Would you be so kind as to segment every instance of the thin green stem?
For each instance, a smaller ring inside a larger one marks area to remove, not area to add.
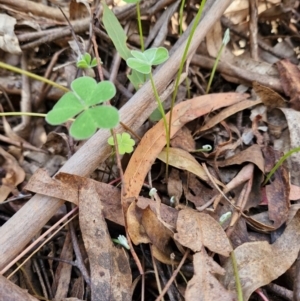
[[[24,112],[3,112],[5,113],[0,113],[0,117],[5,116],[25,116],[40,117],[44,118],[48,115],[46,114],[40,113]]]
[[[172,95],[171,107],[170,109],[169,124],[168,131],[167,140],[170,141],[170,132],[172,120],[173,112],[173,110],[175,102],[179,87],[179,83],[182,72],[187,56],[190,45],[196,29],[201,17],[206,1],[207,0],[203,0],[200,6],[191,29],[191,30],[183,55],[176,78],[174,91]],[[169,155],[167,150],[166,163],[166,164],[168,168]]]
[[[183,31],[182,27],[183,17],[183,13],[185,4],[185,0],[182,0],[181,3],[180,9],[179,12],[179,34],[181,35]]]
[[[225,45],[224,46],[223,42],[218,52],[217,57],[214,63],[213,67],[209,80],[206,90],[206,94],[208,94],[209,91],[211,86],[212,81],[214,77],[215,72],[221,56],[223,49]]]
[[[144,50],[144,44],[143,33],[141,19],[140,9],[140,5],[139,0],[136,5],[137,14],[137,18],[139,31],[140,40],[141,48],[142,53]]]
[[[153,78],[152,73],[150,73],[149,76],[152,87],[153,92],[158,105],[158,108],[162,116],[166,133],[167,155],[169,152],[170,142],[168,125],[166,115],[161,101],[155,85]],[[168,173],[168,164],[166,167],[166,179],[167,181]]]
[[[11,71],[17,73],[22,74],[37,80],[53,86],[64,91],[65,92],[69,92],[69,89],[54,82],[50,80],[32,73],[10,65],[2,62],[0,62],[0,68],[3,68]]]
[[[237,264],[235,254],[233,250],[230,255],[234,272],[235,279],[236,285],[236,289],[238,297],[238,301],[243,301],[243,296],[242,289],[239,276]]]
[[[283,163],[286,159],[292,155],[293,153],[298,152],[300,151],[300,147],[295,147],[297,148],[294,148],[282,156],[280,159],[272,169],[269,173],[263,184],[263,185],[267,184],[270,179],[272,176],[276,171]]]

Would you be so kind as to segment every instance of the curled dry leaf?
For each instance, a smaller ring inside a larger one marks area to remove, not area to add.
[[[300,71],[298,67],[287,59],[283,59],[283,60],[277,62],[276,64],[279,72],[280,78],[281,83],[285,93],[287,95],[291,98],[289,103],[291,108],[292,108],[299,111],[300,109],[300,85],[299,81],[300,75]]]
[[[220,254],[224,256],[228,256],[232,250],[229,240],[224,231],[218,222],[208,214],[195,211],[191,209],[184,209],[179,212],[177,222],[176,230],[177,232],[173,237],[184,246],[189,248],[195,252],[200,251],[203,247],[206,247],[213,252]]]
[[[155,160],[164,147],[166,143],[165,129],[162,120],[145,134],[143,138],[133,154],[124,174],[125,187],[124,196],[122,196],[122,201],[126,208],[133,198],[137,198],[139,194],[145,178]],[[219,93],[200,96],[181,103],[175,106],[173,110],[173,117],[170,132],[171,133],[170,137],[172,138],[186,123],[217,109],[235,104],[247,98],[248,94],[230,93]],[[170,114],[166,114],[167,121]]]
[[[270,283],[288,270],[297,258],[300,247],[300,211],[298,211],[281,236],[271,245],[265,241],[260,241],[245,243],[234,250],[241,284],[243,293],[243,300],[247,301],[255,290]],[[222,282],[229,290],[234,290],[235,285],[234,274],[232,266],[232,262],[228,260],[225,265],[226,275],[222,278]]]
[[[201,179],[204,181],[208,182],[210,180],[209,179],[206,173],[203,168],[193,156],[186,151],[182,149],[176,148],[169,148],[169,165],[170,165],[179,169],[185,170],[190,172],[196,175]],[[158,155],[157,158],[161,160],[166,163],[167,157],[167,151],[165,147]]]
[[[197,132],[193,135],[197,135],[199,133],[207,130],[218,124],[222,121],[240,111],[242,111],[248,108],[252,107],[261,103],[261,100],[255,100],[257,101],[251,100],[242,100],[242,101],[232,106],[226,108],[217,114],[210,118],[208,120],[201,128],[197,130]]]
[[[238,164],[239,165],[246,162],[249,162],[254,163],[264,174],[264,160],[261,149],[259,145],[255,144],[248,148],[225,160],[219,161],[218,162],[218,166],[223,167],[225,166]]]
[[[0,157],[2,162],[3,162],[1,167],[5,172],[5,176],[2,180],[2,184],[0,187],[0,203],[4,201],[8,196],[11,192],[13,192],[16,186],[24,181],[25,177],[25,173],[23,169],[19,166],[19,164],[15,158],[0,147]]]
[[[287,220],[290,206],[290,200],[289,202],[290,193],[289,174],[287,168],[281,165],[275,173],[275,178],[270,185],[265,186],[266,192],[266,196],[268,203],[268,211],[270,220],[274,222],[272,226],[276,229],[280,227]]]
[[[105,301],[111,300],[122,301],[131,301],[131,271],[128,256],[123,248],[119,249],[113,245],[103,214],[103,204],[97,195],[97,191],[93,183],[85,179],[80,182],[78,187],[79,199],[79,217],[80,227],[85,247],[89,258],[89,262],[91,278],[91,297],[92,301],[102,300]]]
[[[230,301],[235,300],[235,294],[232,292],[226,290],[223,285],[219,282],[215,276],[215,274],[224,275],[225,270],[221,267],[209,256],[207,254],[204,249],[201,251],[196,253],[193,257],[194,275],[188,283],[185,295],[185,299],[188,301],[210,301],[215,300]]]
[[[25,189],[45,195],[72,202],[78,205],[78,185],[83,181],[92,182],[95,186],[97,192],[97,196],[101,199],[104,204],[104,217],[120,225],[124,225],[124,220],[120,200],[120,190],[110,185],[82,177],[65,173],[59,173],[52,179],[44,169],[39,169],[32,176],[26,186]]]
[[[0,14],[0,30],[1,34],[0,39],[0,48],[6,52],[8,52],[12,54],[19,54],[22,52],[19,45],[18,39],[15,34],[14,31],[14,27],[16,23],[16,19],[6,14]]]

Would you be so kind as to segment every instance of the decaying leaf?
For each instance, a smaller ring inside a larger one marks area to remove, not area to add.
[[[16,23],[16,19],[6,14],[0,14],[0,33],[1,31],[0,40],[0,48],[5,51],[14,54],[19,54],[22,52],[20,48],[18,40],[14,32],[14,27]]]
[[[107,301],[111,300],[122,301],[131,300],[131,271],[129,263],[129,259],[124,248],[120,249],[114,246],[107,228],[103,213],[103,205],[97,195],[97,192],[93,182],[81,181],[79,188],[79,221],[85,247],[88,254],[89,260],[91,279],[91,293],[93,301],[100,300]]]
[[[298,211],[283,233],[272,245],[264,241],[260,241],[245,243],[234,250],[243,293],[244,300],[247,301],[251,295],[256,289],[269,283],[276,279],[290,268],[293,263],[297,258],[300,247],[300,211]],[[229,290],[234,290],[235,284],[233,270],[231,261],[229,259],[224,267],[226,272],[222,282]]]
[[[283,59],[285,60],[278,61],[276,64],[279,71],[281,83],[283,87],[285,94],[289,96],[291,98],[289,103],[291,108],[292,108],[299,111],[300,109],[300,97],[299,99],[300,91],[300,85],[299,81],[300,75],[300,71],[298,67],[287,59]]]
[[[17,185],[23,182],[25,178],[25,174],[24,170],[20,167],[16,159],[15,158],[0,147],[0,162],[2,170],[3,175],[4,175],[1,181],[2,185],[0,187],[0,203],[4,201],[10,193],[15,191]]]
[[[217,279],[215,275],[224,275],[225,270],[216,263],[212,258],[208,256],[204,249],[199,252],[195,253],[193,257],[194,275],[192,279],[188,283],[185,295],[186,301],[211,301],[215,300],[230,301],[236,300],[234,292],[227,291],[221,283]]]
[[[184,209],[179,212],[177,222],[176,230],[177,232],[173,237],[184,246],[188,247],[195,252],[200,251],[204,246],[213,252],[220,254],[224,256],[228,256],[232,250],[229,240],[224,231],[218,222],[209,215],[205,213],[198,212],[194,210],[190,209]]]

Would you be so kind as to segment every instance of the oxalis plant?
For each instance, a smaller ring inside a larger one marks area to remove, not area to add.
[[[98,128],[113,129],[119,122],[119,112],[115,107],[103,103],[108,101],[114,97],[116,93],[116,89],[113,83],[109,81],[104,81],[97,83],[93,78],[85,76],[75,79],[71,84],[71,92],[66,88],[46,79],[21,69],[0,62],[0,67],[19,73],[26,75],[33,78],[57,87],[67,92],[59,100],[48,114],[25,112],[18,112],[0,113],[0,116],[11,116],[24,115],[38,117],[44,117],[49,124],[54,125],[62,124],[68,121],[73,121],[70,130],[70,135],[77,140],[87,139],[93,135]],[[135,142],[128,133],[117,134],[117,140],[119,152],[121,154],[132,152]],[[89,69],[95,66],[96,62],[89,54],[85,53],[77,62],[77,66],[85,69]],[[113,137],[110,137],[108,141],[110,145],[114,146]]]

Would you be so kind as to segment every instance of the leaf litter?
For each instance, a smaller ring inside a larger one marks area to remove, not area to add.
[[[44,219],[43,224],[53,225],[75,205],[79,208],[79,217],[65,226],[35,255],[46,264],[46,283],[27,268],[15,275],[14,283],[1,276],[0,283],[0,299],[31,300],[156,300],[166,291],[165,300],[254,300],[256,291],[267,300],[275,300],[277,293],[270,284],[281,287],[287,299],[294,293],[294,300],[298,300],[296,281],[300,276],[299,267],[295,264],[300,248],[299,241],[299,152],[293,153],[275,172],[268,183],[264,184],[265,177],[284,154],[299,146],[299,72],[295,41],[270,39],[272,34],[287,35],[299,31],[288,12],[299,9],[299,1],[284,2],[277,0],[266,5],[265,1],[256,1],[257,15],[249,15],[248,1],[228,1],[229,7],[206,35],[206,40],[187,64],[189,75],[186,81],[189,97],[184,96],[176,102],[170,127],[171,141],[168,158],[169,174],[165,179],[167,156],[165,131],[162,120],[155,124],[146,122],[134,152],[121,158],[124,170],[123,187],[112,156],[94,168],[90,178],[58,171],[64,162],[83,145],[69,139],[65,126],[55,129],[31,120],[32,128],[23,129],[18,120],[10,117],[3,119],[3,136],[0,147],[1,161],[0,211],[1,222],[18,210],[18,216],[22,216],[23,198],[31,193],[47,196],[50,203],[55,198],[69,202],[48,221]],[[57,9],[52,7],[52,16],[46,13],[48,6],[29,1],[31,13],[17,18],[16,13],[21,6],[3,6],[7,24],[2,24],[4,34],[0,47],[6,54],[5,61],[14,64],[13,55],[22,51],[30,69],[54,78],[66,86],[74,79],[74,66],[65,66],[62,61],[73,62],[76,51],[71,50],[59,59],[46,55],[45,45],[51,45],[53,49],[69,47],[63,39],[53,37],[50,30],[62,30],[62,19]],[[20,110],[18,101],[26,102],[27,82],[16,75],[1,70],[0,77],[1,90],[11,99],[3,103],[4,111]],[[178,3],[172,7],[165,4],[141,1],[141,7],[146,35],[154,37],[150,15],[158,17],[164,10],[172,15]],[[76,32],[87,42],[89,21],[86,6],[88,2],[78,5],[72,0],[70,5],[59,1],[70,13],[70,19],[82,21],[84,29],[78,29],[73,21]],[[37,89],[32,85],[32,101],[40,105],[36,110],[49,111],[61,95],[56,89]],[[228,26],[231,31],[231,41],[222,54],[212,86],[213,94],[203,95],[215,59],[222,44],[223,34]],[[135,5],[119,5],[122,1],[116,1],[113,11],[124,23],[135,18]],[[127,44],[134,50],[140,45],[136,36],[137,28],[131,28],[127,38],[119,43],[125,60],[129,54]],[[121,64],[116,82],[118,98],[124,103],[128,98],[125,71]],[[175,16],[170,19],[169,35],[163,34],[162,44],[170,45],[171,38],[178,37],[178,20]],[[104,39],[100,41],[102,52],[113,47],[105,31],[101,27],[94,31]],[[190,23],[196,3],[192,2],[184,7],[185,23]],[[129,239],[130,251],[112,242],[121,234]],[[253,29],[258,24],[258,32],[265,35],[263,40],[250,32],[251,37],[243,36],[249,26]],[[6,272],[7,256],[0,247],[0,267]],[[26,286],[28,293],[18,287],[23,276],[27,279]],[[195,151],[206,145],[213,146],[209,153]],[[111,70],[111,58],[103,62],[104,69]],[[29,242],[40,229],[26,233]],[[12,227],[7,236],[0,231],[0,237],[16,236]],[[110,9],[106,6],[105,23],[109,23]],[[237,276],[240,281],[242,297],[238,297]],[[27,48],[36,47],[36,52],[28,55]],[[157,269],[158,265],[162,283],[157,283]],[[34,137],[34,127],[40,133],[42,137]],[[148,195],[152,187],[158,190],[154,195]],[[28,266],[35,265],[34,258],[29,260]],[[180,275],[175,273],[179,263],[181,267]],[[282,29],[289,23],[289,33]],[[60,74],[53,70],[53,65],[60,69]],[[233,252],[237,268],[233,268]],[[49,40],[42,40],[40,32]],[[11,79],[8,85],[6,79],[9,75]],[[279,21],[279,14],[286,23]],[[36,222],[28,219],[25,224]],[[98,1],[90,1],[92,6]]]

